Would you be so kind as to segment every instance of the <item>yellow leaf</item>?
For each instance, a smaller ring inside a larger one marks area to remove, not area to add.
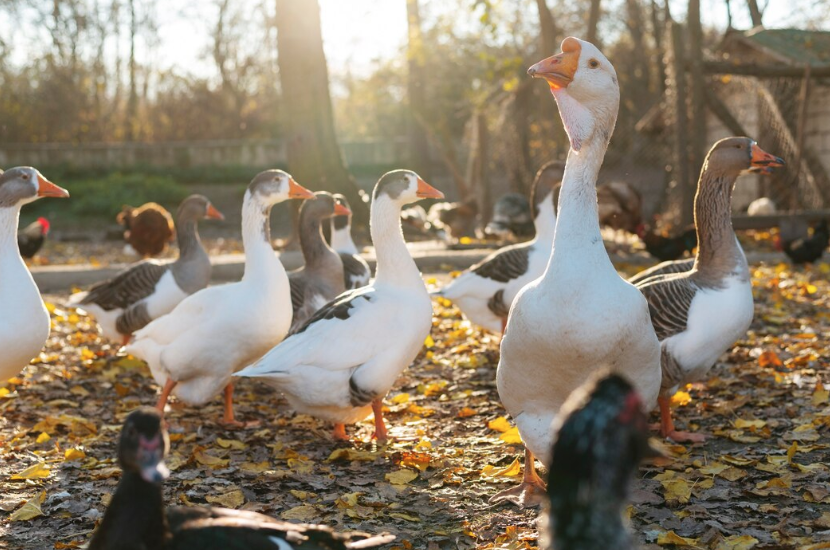
[[[394,404],[400,404],[408,402],[410,398],[410,394],[408,393],[401,393],[399,394],[394,396],[390,401]]]
[[[229,459],[222,459],[208,454],[202,451],[203,450],[198,450],[194,455],[195,459],[201,464],[212,468],[221,467],[227,466],[229,463]]]
[[[706,466],[699,469],[700,472],[706,475],[715,475],[719,474],[730,467],[726,465],[718,462],[714,462]]]
[[[672,396],[671,401],[671,405],[674,407],[684,406],[692,401],[691,395],[684,391],[678,391]]]
[[[522,440],[517,427],[513,427],[506,431],[498,438],[508,444],[521,444]]]
[[[423,472],[427,469],[431,461],[430,455],[422,452],[408,452],[406,451],[402,453],[399,465],[418,469]]]
[[[674,545],[682,547],[694,547],[698,544],[696,539],[681,537],[672,531],[668,531],[659,535],[657,540],[657,544],[663,546]]]
[[[82,449],[76,448],[70,448],[65,451],[64,456],[64,461],[69,461],[81,459],[86,457],[85,453]]]
[[[427,335],[427,336],[424,343],[425,347],[430,348],[434,347],[435,343],[435,342],[431,335]]]
[[[746,472],[740,469],[734,467],[730,467],[717,475],[729,481],[735,481],[742,478],[747,476]]]
[[[206,496],[207,503],[218,504],[224,507],[236,509],[243,505],[245,502],[245,498],[243,492],[237,489],[238,490],[233,490],[226,493],[215,496],[210,495]]]
[[[758,544],[759,540],[747,535],[733,535],[720,541],[715,548],[715,550],[749,550]]]
[[[228,440],[220,438],[216,438],[216,442],[220,447],[225,448],[230,448],[236,450],[245,450],[248,446],[244,442],[237,440]]]
[[[318,514],[317,510],[312,505],[303,505],[289,509],[282,513],[281,517],[286,520],[294,520],[307,523],[312,521]]]
[[[738,457],[730,455],[723,455],[721,458],[722,461],[726,462],[735,466],[743,467],[750,466],[758,462],[755,460]]]
[[[393,485],[405,485],[418,478],[418,473],[408,469],[401,469],[385,475],[385,479]]]
[[[459,239],[459,243],[463,245],[468,245],[472,243],[472,239],[470,237],[464,236],[466,237],[462,237]]]
[[[10,394],[9,388],[3,387],[1,388],[0,389],[0,398],[5,397]]]
[[[504,432],[508,431],[511,427],[507,417],[500,417],[496,419],[488,422],[487,426],[492,430],[500,432]]]
[[[516,477],[522,475],[522,468],[517,457],[511,464],[501,469],[491,465],[487,465],[481,470],[482,475],[489,477]]]
[[[794,441],[788,449],[786,454],[787,458],[787,461],[791,463],[795,454],[798,452],[799,448],[797,442]]]
[[[475,410],[468,407],[463,407],[456,415],[460,418],[465,418],[476,415],[477,413]]]
[[[43,515],[41,505],[45,500],[47,492],[43,491],[38,496],[29,500],[20,508],[13,513],[9,518],[12,521],[26,521],[34,518]]]
[[[422,437],[421,439],[416,446],[416,448],[427,449],[432,448],[432,444],[430,440],[427,439]]]
[[[44,461],[33,465],[19,473],[11,476],[11,480],[22,480],[41,479],[49,477],[50,473],[50,468]]]
[[[734,423],[735,427],[740,429],[753,428],[758,429],[762,428],[766,425],[766,421],[760,420],[750,420],[738,418]]]
[[[130,355],[121,358],[114,363],[115,366],[126,369],[134,369],[144,367],[145,362]]]
[[[676,501],[682,503],[688,502],[691,496],[691,488],[686,480],[680,478],[676,478],[662,481],[661,482],[665,490],[665,497],[667,501]]]
[[[293,495],[293,496],[302,501],[304,501],[308,499],[313,494],[309,492],[292,489],[288,491]]]
[[[83,397],[90,395],[90,392],[83,387],[78,385],[76,385],[69,390],[71,394],[77,395]]]
[[[50,435],[44,432],[41,432],[38,436],[36,440],[36,443],[43,443],[48,441],[51,439]]]
[[[775,352],[770,350],[766,350],[760,355],[758,359],[759,366],[762,368],[773,367],[782,367],[783,363]]]
[[[826,403],[830,400],[830,392],[825,388],[820,380],[816,384],[815,390],[812,396],[812,406],[819,406]]]
[[[406,520],[412,522],[421,522],[420,518],[410,515],[402,513],[388,513],[389,517]]]

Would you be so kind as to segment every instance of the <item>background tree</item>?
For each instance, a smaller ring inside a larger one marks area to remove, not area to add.
[[[346,195],[354,213],[354,219],[357,224],[364,225],[368,224],[368,212],[346,167],[335,134],[326,60],[323,48],[319,5],[317,0],[277,0],[278,55],[285,117],[284,134],[287,142],[289,168],[298,182],[313,189],[322,189]]]

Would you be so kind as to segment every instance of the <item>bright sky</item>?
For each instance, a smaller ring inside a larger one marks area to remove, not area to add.
[[[335,75],[348,69],[352,74],[359,75],[370,72],[378,59],[388,59],[398,55],[406,39],[406,0],[319,0],[321,4],[324,45],[330,72]],[[212,61],[207,55],[209,40],[208,31],[214,20],[216,8],[214,2],[186,0],[165,0],[157,4],[160,45],[154,53],[153,63],[198,75],[211,75],[216,71]],[[799,26],[810,16],[793,7],[806,4],[811,0],[770,0],[764,19],[770,27]],[[726,24],[725,0],[702,0],[703,25],[724,29]],[[434,13],[455,10],[459,4],[451,0],[422,0],[422,11]],[[749,18],[745,0],[732,0],[734,24],[737,28],[748,28]],[[687,0],[670,0],[675,18],[680,19],[684,17]],[[27,62],[27,52],[18,47],[14,52],[14,61],[22,65]],[[6,20],[0,12],[0,24],[5,28],[17,28]],[[257,0],[238,0],[251,6],[251,14]],[[535,14],[535,3],[525,0],[529,10]],[[518,0],[501,0],[506,9]],[[461,5],[472,5],[472,0],[463,0]],[[25,38],[19,32],[18,38]]]

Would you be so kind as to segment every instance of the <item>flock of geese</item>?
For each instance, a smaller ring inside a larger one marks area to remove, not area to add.
[[[534,181],[532,200],[536,238],[498,251],[435,293],[453,301],[473,323],[503,334],[496,378],[499,395],[526,444],[523,482],[492,497],[526,506],[549,501],[551,517],[546,548],[629,548],[630,540],[621,518],[626,482],[649,453],[646,413],[660,404],[660,435],[679,441],[703,441],[703,435],[675,430],[668,401],[679,386],[704,378],[721,354],[747,331],[754,313],[748,264],[731,225],[730,204],[733,185],[742,172],[766,172],[785,163],[745,137],[724,138],[710,149],[701,172],[694,206],[699,246],[694,260],[663,263],[628,281],[619,276],[603,246],[597,212],[596,181],[617,118],[620,96],[615,68],[593,44],[571,37],[562,41],[562,52],[533,65],[527,73],[549,84],[571,144],[566,163],[545,164]],[[156,408],[142,408],[128,416],[118,448],[124,476],[90,546],[91,550],[123,548],[142,540],[145,548],[368,548],[390,542],[387,535],[338,534],[324,527],[289,524],[257,514],[209,508],[164,511],[160,482],[168,475],[163,461],[169,445],[162,418],[170,395],[196,407],[223,393],[225,404],[222,422],[231,427],[246,426],[233,415],[233,388],[236,377],[258,378],[282,394],[293,409],[333,423],[335,439],[348,439],[345,427],[374,414],[375,436],[382,443],[389,437],[382,413],[382,400],[420,351],[432,325],[432,300],[401,233],[401,209],[410,202],[444,196],[413,172],[401,169],[381,176],[372,193],[370,228],[378,262],[374,280],[349,235],[349,208],[343,197],[305,189],[280,169],[259,173],[248,186],[241,206],[245,269],[241,281],[209,288],[210,264],[195,227],[200,219],[223,217],[204,196],[191,196],[180,205],[176,219],[180,256],[174,263],[142,262],[72,298],[74,304],[95,316],[105,337],[123,344],[126,352],[145,361],[161,390]],[[69,196],[32,168],[14,168],[0,175],[0,340],[0,378],[15,376],[41,349],[49,333],[49,316],[14,241],[20,206],[37,198]],[[269,214],[274,203],[303,198],[299,219],[304,268],[287,273],[270,245]],[[534,467],[537,458],[549,471],[548,488]],[[332,246],[322,238],[322,224],[331,223]]]

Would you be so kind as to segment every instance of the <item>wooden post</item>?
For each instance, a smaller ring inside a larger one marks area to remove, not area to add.
[[[707,145],[707,136],[704,87],[705,85],[702,67],[703,58],[702,37],[702,30],[700,16],[700,0],[689,0],[687,17],[690,49],[688,55],[690,71],[689,75],[690,85],[690,158],[692,175],[698,173],[702,166]]]
[[[803,156],[806,122],[810,89],[811,67],[809,63],[805,65],[804,76],[799,96],[800,107],[796,133],[796,141],[797,147],[794,168],[794,173],[792,177],[793,185],[789,187],[789,206],[792,210],[797,207],[797,190],[798,180]]]
[[[693,207],[695,188],[691,183],[689,175],[689,155],[686,87],[685,74],[685,58],[682,31],[682,25],[671,20],[670,26],[671,42],[670,41],[671,63],[669,68],[668,83],[673,98],[674,122],[674,164],[672,172],[673,179],[680,189],[681,227],[685,227],[693,222]]]

